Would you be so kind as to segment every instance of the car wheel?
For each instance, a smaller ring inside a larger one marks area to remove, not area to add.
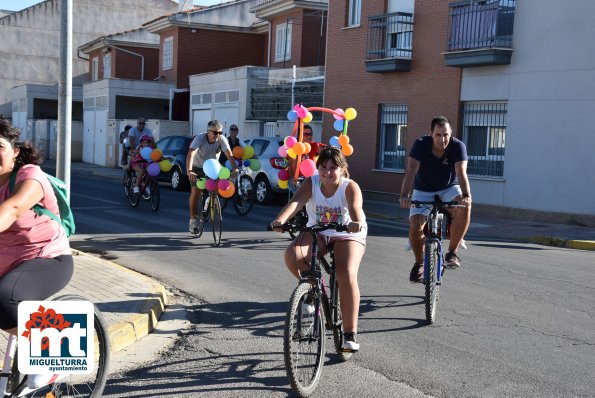
[[[266,176],[261,175],[256,178],[255,187],[256,199],[257,203],[262,204],[268,204],[272,202],[274,195],[273,191],[269,182]]]
[[[176,167],[171,173],[170,183],[172,188],[173,189],[177,191],[181,190],[183,186],[183,176],[180,169]]]

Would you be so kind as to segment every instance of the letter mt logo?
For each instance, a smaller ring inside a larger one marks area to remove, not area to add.
[[[92,372],[94,365],[94,309],[92,303],[84,301],[23,301],[18,308],[18,345],[19,349],[18,362],[19,371],[26,374],[39,374],[53,372],[58,376],[62,374],[85,373]]]

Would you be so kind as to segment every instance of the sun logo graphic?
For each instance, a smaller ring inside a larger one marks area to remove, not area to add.
[[[25,301],[19,304],[18,313],[18,342],[19,352],[18,363],[19,371],[26,374],[37,374],[50,372],[63,373],[91,373],[94,366],[94,309],[92,303],[85,301]]]

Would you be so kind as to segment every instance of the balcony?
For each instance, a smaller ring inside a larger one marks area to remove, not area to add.
[[[367,72],[378,73],[401,72],[410,70],[412,54],[413,14],[397,12],[389,14],[373,16],[369,18],[367,54],[365,63]]]
[[[512,51],[513,26],[516,0],[468,0],[449,4],[449,24],[447,46],[445,54],[446,66],[459,67],[470,67],[490,65],[503,65],[510,64]]]

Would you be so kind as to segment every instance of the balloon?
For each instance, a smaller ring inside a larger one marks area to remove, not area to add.
[[[245,167],[249,167],[250,165],[250,160],[245,160],[244,162],[243,160],[243,164]]]
[[[172,168],[172,164],[170,160],[166,159],[164,159],[158,163],[161,171],[165,172],[169,172]]]
[[[344,115],[344,113],[343,109],[339,108],[337,108],[336,110],[335,108],[335,113],[333,113],[333,117],[338,120],[342,119]]]
[[[229,160],[230,159],[226,160],[225,165],[226,168],[230,170],[232,169],[232,168],[231,164]]]
[[[197,188],[204,190],[206,187],[206,179],[204,178],[200,178],[202,179],[197,179],[196,184]]]
[[[224,198],[230,198],[234,195],[235,191],[235,187],[233,183],[229,183],[229,186],[227,190],[218,190],[220,196],[221,196]]]
[[[155,162],[159,162],[160,161],[162,157],[162,153],[161,149],[157,148],[153,150],[150,155],[150,159]]]
[[[288,181],[286,180],[279,180],[278,183],[279,188],[283,189],[287,189],[288,185]]]
[[[297,111],[297,116],[302,119],[306,117],[308,112],[306,108],[302,106],[300,106],[300,107]]]
[[[345,110],[345,118],[348,120],[352,120],[356,118],[357,114],[356,110],[353,108],[349,108]]]
[[[307,142],[305,142],[303,143],[305,147],[305,152],[303,153],[307,154],[311,152],[312,148],[311,144]]]
[[[225,191],[230,188],[230,181],[226,179],[220,179],[217,184],[219,191]]]
[[[208,177],[212,179],[216,179],[218,178],[221,167],[220,163],[215,159],[208,159],[204,162],[203,166],[203,170]]]
[[[292,157],[290,158],[295,159],[297,156],[293,149],[294,148],[289,148],[287,151],[287,156]]]
[[[288,180],[290,176],[288,171],[287,169],[283,169],[278,172],[278,179],[283,181],[287,181]]]
[[[343,131],[344,127],[344,120],[342,119],[338,119],[337,121],[336,119],[333,125],[333,126],[336,131]]]
[[[299,168],[302,175],[306,177],[311,177],[316,171],[316,164],[313,160],[309,159],[304,159],[301,163]]]
[[[255,152],[253,147],[249,145],[248,145],[243,148],[243,155],[241,156],[244,160],[252,158],[254,156],[254,152]]]
[[[252,171],[256,171],[260,170],[261,166],[260,160],[258,159],[250,159],[250,164],[249,166]]]
[[[330,145],[333,146],[338,146],[339,144],[338,137],[336,136],[332,136],[329,140]]]
[[[307,112],[306,116],[303,119],[304,122],[307,123],[311,122],[313,118],[313,117],[312,113],[308,112]]]
[[[342,146],[348,145],[350,141],[350,138],[346,135],[343,134],[338,137],[338,143]]]
[[[288,147],[284,145],[279,147],[278,152],[279,156],[284,158],[287,157],[287,153]]]
[[[140,153],[143,159],[147,160],[151,160],[151,158],[152,148],[148,147],[145,147],[140,150]]]
[[[159,174],[161,170],[160,169],[159,163],[152,163],[148,165],[147,170],[148,174],[153,177],[158,175]]]
[[[240,146],[235,146],[232,151],[234,158],[242,158],[242,157],[244,153],[244,148],[243,148]]]
[[[346,156],[349,156],[354,153],[353,152],[354,150],[352,145],[347,144],[341,148],[342,153]]]
[[[297,112],[300,108],[302,106],[299,104],[295,104],[293,108],[293,110]]]
[[[287,113],[287,119],[291,122],[295,122],[297,120],[298,116],[297,117],[297,112],[293,110],[292,110]]]
[[[205,186],[208,191],[214,191],[216,188],[217,190],[217,182],[213,179],[208,179],[205,184]]]
[[[225,167],[222,167],[220,170],[218,177],[222,180],[226,180],[230,178],[231,173],[229,168]]]
[[[288,148],[292,148],[293,146],[297,141],[297,139],[293,136],[287,136],[285,140],[285,144]]]
[[[292,148],[291,148],[296,155],[301,155],[305,153],[305,145],[301,142],[296,142]]]

